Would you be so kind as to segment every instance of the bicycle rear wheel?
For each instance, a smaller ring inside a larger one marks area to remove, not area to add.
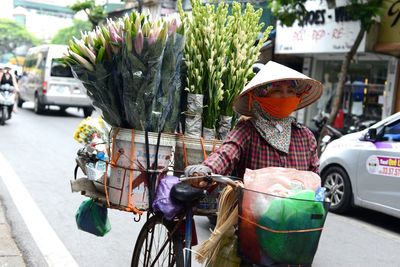
[[[160,266],[164,267],[169,266],[176,266],[178,267],[183,266],[183,244],[180,232],[178,231],[172,233],[174,226],[174,222],[166,221],[162,216],[157,214],[151,217],[143,226],[136,242],[132,258],[131,267],[141,267]]]

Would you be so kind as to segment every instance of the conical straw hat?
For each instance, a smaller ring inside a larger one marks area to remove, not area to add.
[[[269,61],[244,88],[240,94],[235,100],[233,104],[233,107],[236,112],[242,115],[248,116],[252,116],[252,112],[249,108],[248,97],[248,93],[257,88],[266,84],[279,81],[290,80],[296,80],[298,85],[296,91],[300,93],[305,92],[301,96],[300,102],[297,108],[297,110],[307,106],[319,99],[322,93],[322,85],[319,81],[312,79],[305,75],[292,69],[278,63],[271,61]]]

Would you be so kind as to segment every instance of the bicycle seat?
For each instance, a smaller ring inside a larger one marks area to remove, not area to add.
[[[185,205],[190,204],[190,205],[194,202],[206,196],[207,192],[206,190],[201,189],[193,187],[186,183],[182,182],[173,186],[170,194],[171,198],[181,204]]]

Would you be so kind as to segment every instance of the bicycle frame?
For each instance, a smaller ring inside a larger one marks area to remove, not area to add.
[[[191,267],[191,251],[192,231],[192,222],[193,212],[191,208],[188,208],[186,211],[185,230],[185,244],[184,263],[184,267]]]

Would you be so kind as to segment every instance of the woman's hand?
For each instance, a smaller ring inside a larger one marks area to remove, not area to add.
[[[188,180],[189,184],[194,187],[203,188],[208,186],[209,184],[208,182],[204,180],[204,176],[211,174],[212,172],[210,168],[204,165],[198,164],[200,165],[190,165],[185,168],[184,173],[186,177],[200,177],[202,178]]]

